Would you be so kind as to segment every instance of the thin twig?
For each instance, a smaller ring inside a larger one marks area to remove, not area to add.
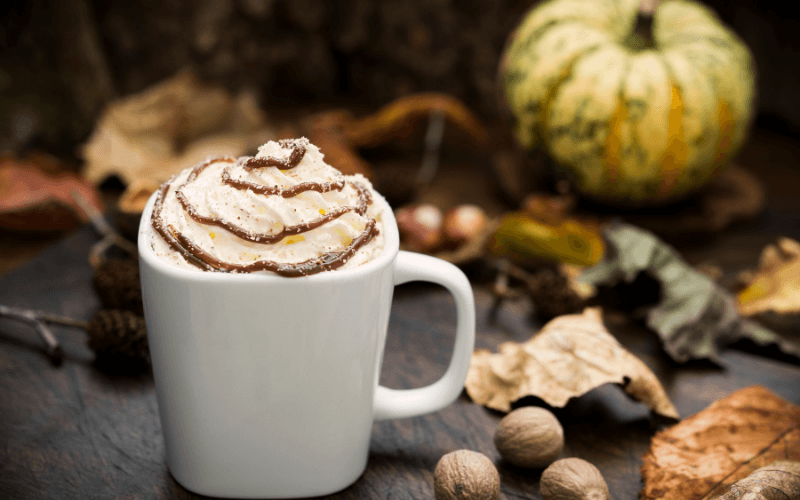
[[[424,186],[431,182],[435,175],[438,169],[439,157],[445,124],[445,114],[442,110],[434,109],[430,113],[427,131],[424,139],[425,149],[423,159],[420,167],[416,175],[416,182],[418,186]]]
[[[98,268],[104,259],[104,254],[111,246],[116,246],[134,256],[138,253],[137,246],[120,235],[105,219],[101,213],[78,192],[74,190],[70,194],[89,219],[96,231],[103,236],[102,239],[93,245],[90,251],[89,260],[93,268]]]
[[[85,329],[88,329],[88,323],[64,317],[43,313],[38,311],[7,306],[0,304],[0,317],[6,317],[23,321],[32,324],[45,344],[47,353],[51,361],[55,365],[59,365],[63,360],[63,351],[56,337],[45,324],[46,322]]]
[[[491,290],[493,297],[492,305],[490,307],[489,316],[489,320],[493,322],[497,319],[497,315],[502,303],[506,300],[517,300],[525,296],[524,294],[509,287],[509,277],[511,268],[514,267],[506,258],[496,262],[495,265],[498,271],[494,284]]]
[[[34,324],[35,328],[46,345],[46,352],[52,364],[57,366],[61,364],[63,360],[63,350],[53,333],[40,321],[36,321]]]
[[[57,324],[63,326],[73,327],[82,329],[86,330],[87,328],[88,330],[89,322],[77,320],[70,318],[52,315],[45,313],[39,313],[38,318],[40,320],[49,323]]]

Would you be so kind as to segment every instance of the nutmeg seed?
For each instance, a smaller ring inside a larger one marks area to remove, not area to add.
[[[587,461],[577,458],[568,458],[554,462],[543,472],[540,481],[540,490],[543,500],[610,500],[610,495],[607,484],[598,469]]]
[[[430,204],[422,204],[414,206],[399,208],[395,213],[401,239],[411,251],[426,252],[433,250],[441,244],[443,239],[443,214],[439,208]]]
[[[499,497],[500,489],[500,478],[497,470],[489,458],[480,453],[468,450],[459,450],[444,455],[437,464],[434,474],[434,491],[436,500],[495,500]]]
[[[450,242],[456,245],[459,245],[471,240],[479,234],[483,230],[487,223],[487,216],[484,210],[476,205],[464,204],[456,207],[448,211],[444,218],[443,227],[445,238]]]
[[[534,468],[542,468],[547,466],[557,459],[563,450],[564,440],[563,428],[553,414],[544,408],[529,406],[516,409],[511,412],[502,419],[496,432],[494,438],[495,445],[503,458],[510,463],[519,467]]]

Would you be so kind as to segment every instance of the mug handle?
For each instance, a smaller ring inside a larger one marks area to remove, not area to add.
[[[394,285],[415,281],[426,281],[442,285],[454,296],[457,318],[455,343],[449,366],[444,375],[432,384],[421,388],[402,390],[391,389],[380,385],[376,388],[373,406],[373,417],[375,421],[391,419],[408,418],[438,411],[452,403],[462,391],[470,363],[475,337],[475,310],[473,293],[469,281],[461,270],[451,263],[426,255],[404,251],[400,251],[395,264]]]

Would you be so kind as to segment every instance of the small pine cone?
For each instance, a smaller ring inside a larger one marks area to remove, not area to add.
[[[546,321],[562,315],[581,312],[586,302],[571,288],[567,277],[557,271],[550,269],[542,269],[532,274],[526,281],[527,292],[533,301],[536,308],[536,315],[541,320]]]
[[[105,309],[118,309],[130,311],[139,315],[143,315],[143,306],[138,261],[134,259],[125,259],[115,258],[106,260],[95,272],[93,280],[95,289]]]
[[[87,331],[89,337],[88,346],[95,351],[98,361],[110,361],[123,363],[130,362],[142,362],[146,364],[151,363],[144,318],[129,311],[110,309],[105,309],[98,312],[90,322]]]

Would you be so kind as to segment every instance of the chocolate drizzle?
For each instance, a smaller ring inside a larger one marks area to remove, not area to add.
[[[152,226],[166,242],[190,263],[206,271],[239,272],[271,271],[282,276],[291,277],[305,276],[339,268],[343,265],[362,247],[378,234],[375,219],[369,219],[363,232],[341,251],[326,253],[318,257],[297,263],[282,263],[266,260],[261,260],[246,264],[228,263],[215,258],[172,226],[165,226],[161,213],[169,188],[176,180],[177,176],[171,179],[160,188],[152,213]],[[370,191],[359,183],[349,183],[358,193],[359,205],[340,208],[312,221],[294,226],[285,226],[282,231],[273,234],[253,233],[222,219],[200,215],[180,189],[193,181],[211,164],[221,161],[232,163],[237,160],[228,157],[206,161],[194,167],[183,184],[174,190],[176,197],[187,214],[197,222],[220,227],[245,240],[258,243],[275,243],[288,236],[300,234],[317,228],[351,211],[363,216],[372,200]],[[307,190],[322,192],[344,189],[345,180],[329,183],[303,183],[286,190],[262,186],[242,181],[231,180],[227,167],[223,172],[223,182],[238,189],[249,189],[259,194],[278,195],[288,198]],[[305,152],[304,144],[294,140],[291,145],[295,148],[290,159],[290,163],[297,150],[301,150],[293,168],[302,158]],[[246,167],[247,159],[239,163]],[[230,182],[225,182],[226,173]],[[286,147],[283,140],[280,146]]]
[[[272,195],[279,195],[285,198],[291,198],[302,192],[309,191],[315,191],[321,193],[332,191],[341,191],[345,184],[344,180],[324,183],[307,182],[301,183],[287,189],[282,189],[276,186],[267,186],[236,179],[230,178],[230,168],[225,168],[222,173],[222,181],[223,183],[240,190],[250,190],[257,194]]]
[[[297,263],[282,263],[266,260],[261,260],[246,264],[235,264],[222,261],[215,258],[200,248],[181,233],[176,233],[176,240],[184,249],[208,267],[204,269],[231,272],[245,272],[270,271],[285,277],[301,277],[339,268],[347,262],[361,247],[369,242],[378,232],[375,219],[370,219],[367,223],[365,230],[349,245],[342,251],[326,253],[318,257]]]
[[[280,170],[288,170],[296,167],[302,160],[305,154],[306,150],[307,141],[300,139],[289,139],[278,141],[281,148],[286,149],[290,148],[293,150],[288,158],[260,157],[262,158],[246,157],[243,162],[243,167],[248,170],[267,167],[276,167]]]

